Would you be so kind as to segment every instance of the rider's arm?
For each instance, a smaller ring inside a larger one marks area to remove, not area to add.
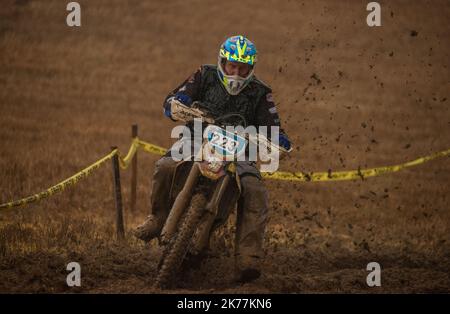
[[[278,140],[280,145],[288,150],[291,148],[291,143],[287,135],[281,127],[281,123],[273,98],[272,93],[269,89],[265,96],[262,97],[257,107],[256,113],[257,125],[260,126],[267,126],[268,134],[269,138],[271,137],[270,126],[279,126],[279,138]]]
[[[200,68],[195,72],[180,85],[171,92],[166,98],[163,105],[164,113],[167,117],[171,118],[171,101],[176,98],[184,104],[190,106],[194,100],[198,100],[201,81],[201,68]]]
[[[281,124],[277,109],[273,100],[272,92],[268,91],[265,96],[261,97],[256,110],[256,122],[257,126],[267,126],[269,131],[271,126],[276,126],[280,127],[280,133],[284,133],[281,128]]]

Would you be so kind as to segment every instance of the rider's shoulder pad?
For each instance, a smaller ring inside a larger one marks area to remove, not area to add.
[[[216,71],[217,69],[217,65],[211,64],[202,64],[200,68],[202,73],[204,73],[210,71]]]

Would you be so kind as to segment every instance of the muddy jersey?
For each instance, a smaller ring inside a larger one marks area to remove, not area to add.
[[[226,114],[237,113],[243,116],[246,120],[247,126],[266,126],[270,129],[271,126],[279,126],[282,133],[279,116],[272,98],[272,89],[255,77],[249,83],[238,95],[230,95],[225,89],[218,77],[216,65],[202,65],[199,69],[168,95],[165,100],[164,106],[169,106],[172,98],[178,92],[183,93],[191,97],[192,101],[199,101],[205,106],[212,117],[216,118]],[[229,124],[240,125],[244,125],[237,119],[234,124],[233,122]]]

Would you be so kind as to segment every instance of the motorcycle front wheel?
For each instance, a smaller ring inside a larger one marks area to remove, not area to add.
[[[186,213],[181,221],[177,231],[163,250],[163,254],[160,261],[158,273],[154,284],[155,288],[167,288],[168,285],[180,268],[189,248],[189,245],[200,220],[202,212],[204,209],[207,201],[205,196],[201,193],[196,193],[192,198]]]

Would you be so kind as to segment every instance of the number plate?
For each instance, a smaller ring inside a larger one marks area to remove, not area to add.
[[[246,142],[245,138],[233,133],[227,131],[217,126],[209,125],[205,131],[208,142],[215,150],[218,154],[226,158],[235,158],[245,152]]]

